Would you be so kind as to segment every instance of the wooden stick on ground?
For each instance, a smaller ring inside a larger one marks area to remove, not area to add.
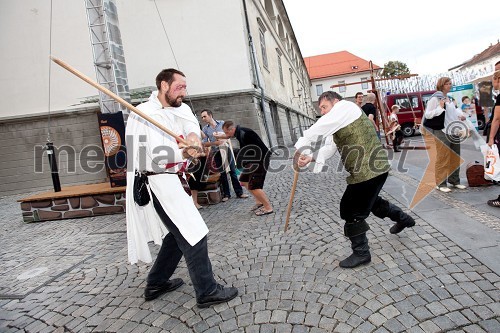
[[[189,147],[189,143],[185,140],[147,115],[108,89],[100,85],[79,71],[57,58],[50,55],[51,60],[75,75],[84,81],[93,86],[113,99],[131,111],[135,113],[168,134],[175,138],[178,142],[183,144]]]
[[[297,184],[299,175],[299,171],[294,169],[294,178],[292,188],[288,205],[286,220],[284,231],[286,232],[288,228],[289,220],[292,208],[293,200]]]

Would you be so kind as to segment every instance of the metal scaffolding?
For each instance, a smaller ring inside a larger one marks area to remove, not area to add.
[[[95,70],[98,83],[110,90],[130,103],[130,95],[125,60],[118,19],[117,8],[114,0],[85,0],[86,9]],[[119,111],[123,112],[124,116],[128,115],[127,109],[103,93],[99,91],[99,101],[102,113],[114,113]]]

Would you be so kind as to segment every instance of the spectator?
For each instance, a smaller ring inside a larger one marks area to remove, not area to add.
[[[252,209],[257,216],[261,216],[273,213],[273,208],[266,194],[263,189],[265,179],[270,160],[270,151],[258,135],[253,130],[236,125],[231,121],[226,121],[223,126],[224,136],[220,136],[216,135],[216,137],[229,139],[234,136],[239,142],[240,146],[239,156],[242,160],[243,170],[239,179],[244,186],[253,196],[256,202]]]
[[[450,78],[446,77],[442,77],[438,79],[436,86],[436,92],[432,95],[427,104],[424,115],[424,126],[427,132],[433,134],[436,147],[436,159],[435,170],[436,188],[442,192],[447,193],[452,190],[447,186],[447,181],[453,187],[464,190],[466,186],[460,184],[459,172],[459,168],[454,170],[450,169],[457,163],[451,163],[455,158],[452,152],[460,157],[460,135],[456,130],[455,123],[466,119],[461,110],[457,109],[454,103],[447,95],[450,91],[452,87],[452,82]]]
[[[500,138],[498,134],[500,126],[500,94],[496,96],[496,100],[494,108],[494,117],[492,121],[488,144],[490,147],[494,144],[496,144],[498,149],[500,145]],[[500,70],[496,70],[494,74],[492,79],[494,90],[500,90]],[[487,204],[493,207],[500,207],[500,194],[497,199],[489,200],[488,199]],[[499,67],[500,67],[499,61]]]
[[[225,202],[231,197],[229,185],[226,170],[227,168],[226,159],[229,163],[229,173],[232,185],[236,195],[239,198],[248,198],[248,195],[243,193],[243,189],[238,180],[236,173],[235,161],[232,160],[232,155],[228,150],[232,148],[226,146],[224,140],[219,140],[214,137],[214,133],[217,132],[222,133],[222,127],[225,121],[214,120],[212,111],[208,110],[203,110],[201,113],[201,117],[205,125],[202,130],[206,137],[202,140],[205,147],[211,147],[212,153],[217,167],[220,174],[220,180],[223,191],[223,196],[222,201]],[[223,158],[221,152],[222,147],[227,148],[225,152],[226,158]]]
[[[394,153],[395,152],[400,152],[399,147],[401,145],[404,135],[399,124],[397,113],[398,113],[400,108],[399,106],[395,104],[391,107],[391,111],[392,111],[389,117],[389,134],[391,141],[392,139]]]
[[[357,92],[355,95],[355,104],[359,106],[361,109],[363,102],[363,93],[361,92]]]
[[[365,114],[366,114],[373,124],[375,128],[375,130],[380,141],[380,132],[379,127],[378,127],[376,122],[377,116],[377,109],[374,103],[376,102],[376,95],[373,93],[367,93],[366,97],[365,98],[365,104],[361,107]]]

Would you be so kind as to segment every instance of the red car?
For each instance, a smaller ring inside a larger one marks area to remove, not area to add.
[[[425,91],[413,92],[398,94],[393,94],[385,96],[385,100],[388,110],[390,111],[392,106],[396,104],[400,106],[400,110],[398,114],[398,120],[403,134],[407,137],[413,136],[415,134],[415,130],[419,128],[422,123],[423,116],[427,102],[431,97],[435,90],[430,91]]]

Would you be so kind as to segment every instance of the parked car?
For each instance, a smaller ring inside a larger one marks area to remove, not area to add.
[[[393,105],[398,105],[400,108],[398,115],[399,124],[401,125],[401,129],[404,135],[407,137],[413,136],[422,123],[423,116],[427,102],[431,97],[435,90],[423,91],[388,95],[384,98],[389,111]]]

